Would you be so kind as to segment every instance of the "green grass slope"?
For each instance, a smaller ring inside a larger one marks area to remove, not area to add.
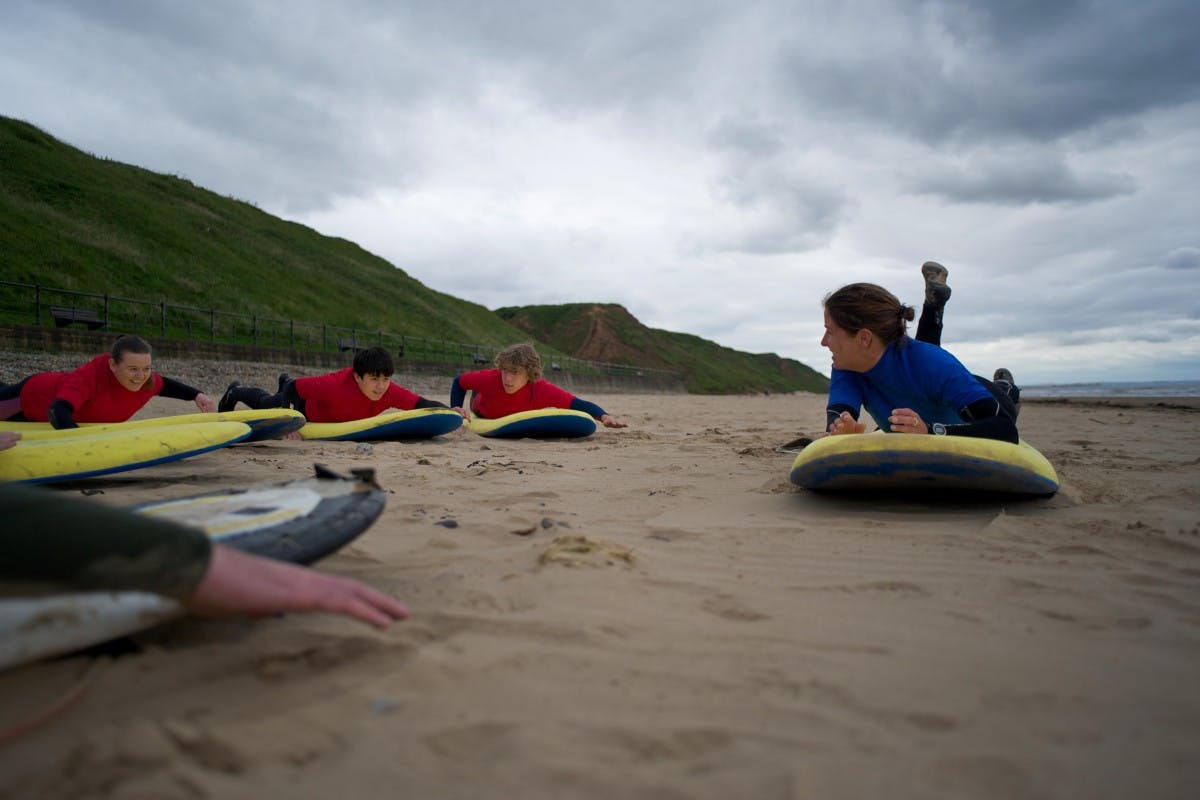
[[[802,363],[772,354],[751,354],[733,350],[697,336],[646,327],[622,306],[613,304],[564,304],[498,308],[496,313],[530,336],[577,358],[683,371],[688,390],[697,393],[727,393],[761,391],[828,391],[828,379]]]
[[[354,244],[272,216],[251,205],[204,190],[183,179],[88,155],[25,123],[0,116],[0,276],[6,280],[190,306],[499,347],[519,339],[521,335],[485,307],[429,289],[389,263]]]

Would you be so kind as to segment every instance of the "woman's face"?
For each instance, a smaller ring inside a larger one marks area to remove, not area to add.
[[[152,374],[151,357],[150,353],[140,354],[142,353],[122,352],[120,361],[116,361],[110,357],[109,362],[110,369],[122,387],[132,392],[138,392],[146,383]]]
[[[834,323],[828,311],[825,309],[824,316],[825,331],[820,343],[831,352],[833,367],[842,370],[865,371],[875,364],[876,359],[867,359],[866,349],[857,335],[840,327]]]
[[[507,394],[513,394],[525,387],[529,383],[529,378],[526,372],[522,369],[511,370],[501,369],[501,376],[504,389]]]

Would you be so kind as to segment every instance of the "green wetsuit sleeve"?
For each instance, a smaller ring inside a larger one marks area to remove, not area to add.
[[[0,581],[16,585],[64,588],[76,590],[141,590],[178,598],[189,596],[208,568],[212,544],[205,533],[173,523],[67,496],[52,490],[14,485],[0,485],[0,516],[4,521],[4,533],[0,537]]]

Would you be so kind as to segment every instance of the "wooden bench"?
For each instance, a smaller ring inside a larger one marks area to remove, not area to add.
[[[94,310],[69,307],[51,306],[50,311],[56,327],[61,328],[76,323],[82,323],[90,330],[95,330],[104,327],[105,321]]]

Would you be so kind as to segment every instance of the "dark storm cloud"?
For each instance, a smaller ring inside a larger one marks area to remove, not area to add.
[[[600,106],[643,111],[665,97],[673,106],[679,103],[681,89],[696,78],[695,65],[703,62],[713,38],[718,37],[735,6],[721,0],[663,0],[656,2],[561,3],[530,0],[496,3],[483,0],[453,0],[445,3],[413,4],[404,11],[414,30],[423,32],[436,46],[468,51],[510,76],[518,77],[550,106],[568,114]]]
[[[932,145],[949,141],[1024,139],[1046,142],[1119,118],[1200,98],[1200,48],[1196,48],[1195,31],[1200,29],[1200,6],[1191,0],[1151,3],[1110,0],[1103,2],[1053,3],[1035,2],[931,2],[904,6],[862,4],[855,6],[867,25],[896,26],[899,36],[881,41],[869,36],[857,42],[836,38],[826,46],[815,31],[793,41],[781,63],[780,74],[789,94],[805,106],[888,126]]]
[[[937,195],[951,202],[988,203],[1018,206],[1030,203],[1079,203],[1100,200],[1134,192],[1135,180],[1129,175],[1109,171],[1085,174],[1070,166],[1062,155],[1044,147],[1015,153],[985,152],[968,156],[955,163],[944,162],[925,168],[922,174],[911,179],[910,189],[915,192]]]
[[[1174,250],[1167,254],[1163,262],[1163,266],[1169,269],[1176,270],[1193,270],[1200,269],[1200,248],[1196,247],[1182,247]]]
[[[391,109],[421,103],[439,88],[434,65],[405,48],[388,46],[393,37],[404,40],[390,19],[370,24],[308,4],[198,3],[81,3],[26,5],[25,16],[49,41],[26,42],[31,49],[51,46],[64,53],[60,61],[39,67],[56,71],[61,87],[75,84],[100,99],[92,109],[89,147],[128,160],[163,171],[180,173],[216,190],[297,213],[326,206],[334,197],[366,192],[381,182],[401,186],[420,170],[406,143],[414,135]]]

